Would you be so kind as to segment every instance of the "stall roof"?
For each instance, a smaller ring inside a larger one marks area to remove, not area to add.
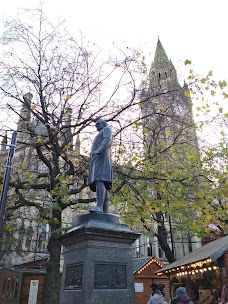
[[[156,272],[157,273],[161,273],[168,270],[185,265],[186,265],[200,261],[209,258],[213,261],[217,260],[217,259],[223,255],[226,250],[228,250],[228,235],[218,239],[217,239],[199,248],[185,256],[178,260],[164,267]]]
[[[145,257],[143,258],[137,258],[133,259],[133,267],[134,273],[136,272],[146,264],[153,258],[151,257]]]
[[[165,265],[161,262],[155,257],[144,257],[140,258],[134,258],[133,261],[133,269],[135,274],[139,269],[140,269],[145,266],[147,266],[151,264],[153,262],[157,263],[160,266],[158,267],[162,267]]]

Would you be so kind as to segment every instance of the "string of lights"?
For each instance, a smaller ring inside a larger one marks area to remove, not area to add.
[[[189,264],[190,265],[185,265],[178,267],[165,271],[165,273],[170,275],[172,274],[176,274],[177,277],[180,276],[196,275],[197,274],[219,269],[215,262],[214,262],[209,258],[204,260]]]

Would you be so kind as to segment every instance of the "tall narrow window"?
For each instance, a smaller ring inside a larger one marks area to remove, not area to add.
[[[139,257],[140,257],[140,239],[137,239],[136,242],[136,256]]]

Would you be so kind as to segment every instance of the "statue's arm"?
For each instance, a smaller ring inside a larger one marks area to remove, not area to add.
[[[107,127],[106,127],[102,130],[103,132],[103,136],[104,138],[100,145],[98,149],[93,152],[93,156],[95,154],[101,154],[106,150],[107,150],[110,145],[111,145],[112,139],[112,133],[111,128]]]

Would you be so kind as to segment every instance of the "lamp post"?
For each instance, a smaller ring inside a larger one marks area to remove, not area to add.
[[[3,185],[1,194],[0,203],[0,230],[2,229],[3,223],[3,219],[5,206],[7,195],[8,188],[10,176],[10,172],[12,167],[12,160],[16,144],[16,141],[17,133],[15,130],[12,135],[10,147],[8,155],[7,163],[3,181]]]

